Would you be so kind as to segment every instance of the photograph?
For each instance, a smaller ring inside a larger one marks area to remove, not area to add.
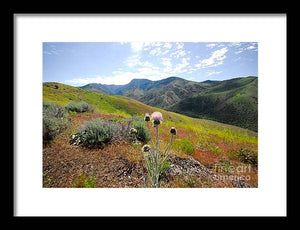
[[[165,41],[76,42],[42,42],[42,144],[42,188],[243,188],[259,188],[258,177],[258,57],[259,41],[227,42],[203,42]]]

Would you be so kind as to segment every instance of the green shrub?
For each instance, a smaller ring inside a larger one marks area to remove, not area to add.
[[[81,144],[88,147],[100,147],[104,144],[106,144],[110,143],[117,132],[116,126],[112,123],[110,122],[106,122],[99,118],[96,118],[82,125],[79,129],[77,134],[80,140]]]
[[[66,110],[74,112],[81,112],[82,110],[81,106],[77,103],[76,102],[73,102],[69,103],[69,104],[65,106]]]
[[[193,153],[194,153],[195,149],[193,144],[189,139],[183,138],[185,139],[179,139],[175,140],[174,145],[173,145],[176,150],[185,154],[189,155]]]
[[[250,164],[256,166],[258,165],[258,157],[257,152],[256,152],[252,150],[245,149],[241,149],[237,151],[235,155],[237,157],[244,163]]]
[[[123,122],[128,124],[131,125],[135,123],[141,122],[145,122],[144,121],[143,119],[139,117],[134,116],[129,118],[124,119],[124,121]]]
[[[221,172],[227,173],[225,174],[229,174],[233,172],[234,172],[234,166],[232,166],[230,160],[222,159],[220,160],[221,166],[221,170],[220,168]]]
[[[67,128],[68,124],[68,123],[66,119],[62,119],[56,118],[55,117],[43,116],[43,142],[44,144],[48,144],[55,139],[55,137],[63,131],[63,130]]]
[[[87,174],[84,173],[76,177],[75,178],[74,187],[79,188],[95,188],[96,183],[95,182],[95,178],[96,180],[95,176],[90,177],[89,178]]]
[[[48,107],[51,106],[52,103],[51,103],[47,101],[43,101],[43,109]]]
[[[54,118],[63,118],[65,114],[65,112],[64,108],[56,104],[45,101],[43,101],[43,116],[46,116]]]
[[[140,121],[137,121],[133,123],[133,127],[137,130],[137,132],[136,136],[137,140],[143,143],[147,143],[150,139],[150,133],[148,129],[145,125],[144,122]]]
[[[48,144],[55,139],[56,136],[64,130],[68,126],[68,122],[67,120],[64,116],[65,112],[63,108],[61,106],[51,103],[45,101],[44,103],[43,101],[43,144]]]
[[[110,121],[116,123],[120,123],[120,120],[116,118],[111,118]]]
[[[161,173],[164,173],[169,170],[171,166],[171,162],[169,161],[168,161],[164,162],[164,164],[159,168],[161,169],[159,169]]]
[[[72,102],[65,106],[66,110],[69,111],[82,113],[83,112],[94,112],[94,106],[90,105],[87,103],[83,101],[79,101],[81,102]]]
[[[46,144],[50,142],[59,134],[60,128],[60,124],[57,120],[57,119],[52,118],[43,116],[43,140],[44,144]]]
[[[215,153],[219,153],[223,151],[217,146],[211,145],[207,145],[208,150]]]

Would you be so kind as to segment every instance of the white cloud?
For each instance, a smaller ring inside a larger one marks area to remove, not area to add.
[[[134,66],[140,65],[141,61],[140,60],[140,56],[138,55],[133,55],[129,57],[128,58],[126,61],[127,66],[132,67],[136,67]]]
[[[152,68],[143,67],[138,69],[138,71],[134,72],[118,71],[114,71],[111,76],[103,76],[85,77],[73,78],[75,79],[67,80],[65,82],[66,84],[70,84],[76,86],[82,86],[90,83],[94,83],[109,84],[121,85],[129,83],[132,79],[141,79],[146,78],[152,80],[157,80],[165,78],[169,76],[169,75],[164,74],[157,70]]]
[[[178,50],[182,49],[184,46],[185,45],[181,42],[178,42],[176,43],[177,47],[176,46],[177,50]]]
[[[243,44],[239,42],[232,42],[232,44],[231,42],[229,46],[235,47],[239,47]]]
[[[111,72],[113,73],[109,76],[80,77],[65,81],[67,84],[71,84],[76,86],[80,86],[85,85],[90,83],[113,84],[121,85],[122,84],[126,84],[130,82],[134,78],[138,79],[145,78],[152,80],[158,80],[188,72],[190,67],[190,58],[185,57],[181,59],[179,63],[175,65],[172,63],[172,59],[168,57],[162,57],[161,60],[162,67],[157,66],[152,63],[148,61],[142,62],[139,55],[133,55],[128,58],[126,62],[129,67],[134,67],[132,71],[124,71],[120,70]]]
[[[150,61],[144,61],[146,62],[141,62],[140,65],[146,67],[148,67],[155,68],[152,63],[148,62]]]
[[[157,48],[152,49],[150,52],[151,55],[153,55],[157,56],[161,54],[161,50],[160,47],[155,47]]]
[[[256,45],[251,45],[247,47],[246,50],[257,51],[257,49]]]
[[[63,53],[63,50],[61,49],[57,49],[55,45],[49,44],[51,45],[47,45],[45,49],[44,47],[43,54],[50,55],[55,55],[59,56],[62,51]]]
[[[219,47],[217,48],[224,47],[225,47],[225,44],[221,43],[210,43],[206,45],[206,47],[211,48],[217,47],[215,48]]]
[[[107,76],[80,77],[65,81],[66,84],[70,84],[76,86],[80,86],[85,85],[90,83],[113,84],[120,85],[129,83],[134,78],[138,79],[145,78],[152,80],[158,80],[169,77],[175,73],[177,74],[185,71],[183,69],[187,64],[188,58],[182,60],[182,62],[176,67],[174,72],[173,66],[170,58],[165,57],[161,58],[163,67],[156,66],[152,63],[148,61],[141,61],[141,56],[137,54],[131,56],[127,59],[125,63],[128,67],[132,67],[132,71],[124,71],[120,70],[116,71],[113,71],[111,75]]]
[[[141,56],[137,54],[135,55],[129,56],[125,62],[125,64],[129,67],[133,68],[142,67],[150,67],[155,69],[156,68],[151,62],[147,61],[141,61]]]
[[[150,55],[157,56],[162,56],[168,54],[173,46],[172,43],[166,42],[145,42],[143,46],[143,50],[146,51],[148,51]]]
[[[189,62],[187,62],[191,59],[189,58],[182,58],[181,61],[181,63],[177,64],[173,70],[174,71],[172,71],[174,75],[179,75],[177,74],[183,73],[188,71],[186,67],[190,66],[189,65]]]
[[[143,45],[143,50],[146,51],[151,49],[152,48],[162,47],[163,43],[159,42],[144,42]]]
[[[162,62],[163,65],[167,67],[171,67],[172,66],[171,59],[169,58],[161,58]]]
[[[161,58],[162,62],[161,62],[164,67],[162,71],[165,73],[168,73],[172,71],[172,63],[170,58]]]
[[[164,44],[160,42],[153,42],[152,45],[158,47],[162,46]]]
[[[222,73],[222,71],[210,71],[206,73],[206,75],[207,77],[212,75],[216,75]]]
[[[238,48],[238,50],[233,53],[238,54],[239,54],[243,52],[248,50],[249,51],[257,51],[257,43],[247,43],[248,46],[247,47],[243,46],[242,48],[242,43],[233,43],[232,46]]]
[[[184,50],[179,50],[181,51],[178,51],[177,57],[181,57],[186,55],[184,54],[186,54]]]
[[[228,50],[225,46],[225,48],[220,49],[213,52],[212,53],[210,57],[206,59],[200,60],[200,62],[199,63],[194,66],[198,68],[214,67],[223,64],[223,61],[226,57],[225,53],[226,54]]]
[[[165,43],[163,47],[167,49],[171,49],[172,48],[172,44],[170,43]]]
[[[212,48],[216,46],[218,44],[212,43],[208,44],[207,43],[206,47]]]
[[[132,42],[130,43],[132,51],[134,52],[138,52],[142,50],[143,48],[144,43],[142,42]]]
[[[111,75],[107,76],[80,77],[65,81],[66,84],[70,84],[76,86],[80,86],[85,85],[90,83],[113,84],[120,85],[129,83],[133,79],[139,79],[144,78],[152,80],[158,80],[166,78],[171,76],[175,76],[189,71],[189,62],[190,58],[182,58],[180,63],[174,65],[171,58],[166,57],[162,57],[161,60],[162,67],[156,66],[152,63],[148,61],[142,62],[139,55],[134,55],[128,58],[126,63],[130,67],[134,67],[132,71],[124,71],[120,70],[116,71],[113,71]]]
[[[245,49],[249,50],[254,49],[257,47],[250,45],[252,46],[250,46]]]
[[[169,51],[170,50],[166,50],[162,52],[161,55],[166,55]]]
[[[177,58],[182,57],[186,55],[185,50],[178,50],[170,54],[170,57],[176,57]]]

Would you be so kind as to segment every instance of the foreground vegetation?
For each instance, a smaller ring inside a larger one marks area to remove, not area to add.
[[[144,178],[146,166],[143,162],[143,157],[140,151],[139,143],[146,144],[150,141],[149,134],[155,134],[153,129],[144,125],[143,119],[145,112],[151,113],[155,111],[161,112],[164,119],[160,125],[159,133],[161,149],[165,149],[169,142],[169,129],[173,126],[177,128],[177,134],[169,154],[177,157],[165,163],[166,172],[179,159],[185,159],[194,158],[214,173],[225,176],[236,175],[251,175],[247,183],[257,188],[257,133],[236,127],[202,119],[196,119],[148,106],[137,101],[90,91],[57,83],[44,83],[43,94],[45,112],[42,119],[53,119],[55,134],[45,142],[43,153],[44,187],[145,187]],[[204,177],[185,175],[183,170],[180,175],[169,175],[161,178],[163,187],[236,187],[231,183],[208,180]],[[138,132],[137,139],[129,135],[131,128],[135,128]],[[242,166],[251,166],[251,171],[246,172],[236,169]],[[84,109],[69,109],[76,108],[80,103]]]

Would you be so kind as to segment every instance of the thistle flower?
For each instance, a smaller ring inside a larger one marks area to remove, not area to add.
[[[170,132],[172,135],[176,135],[176,128],[175,127],[171,127]]]
[[[131,128],[130,130],[130,134],[137,134],[137,130],[135,128]]]
[[[150,121],[150,117],[149,113],[146,113],[144,119],[147,123],[148,122]]]
[[[162,119],[162,114],[159,112],[155,112],[151,114],[151,120],[153,120],[154,127],[155,126],[156,126],[160,124],[161,124],[163,117]]]
[[[145,145],[142,147],[142,151],[145,152],[149,152],[151,148],[150,149],[150,145]]]

